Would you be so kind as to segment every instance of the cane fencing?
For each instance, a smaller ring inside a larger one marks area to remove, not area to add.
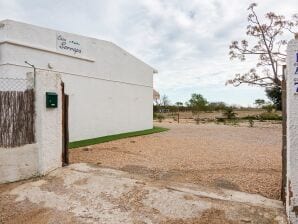
[[[22,78],[0,77],[0,148],[10,148],[31,144],[35,142],[35,96],[33,82],[31,79],[26,78]]]

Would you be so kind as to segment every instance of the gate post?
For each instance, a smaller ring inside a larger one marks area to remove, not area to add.
[[[287,95],[286,86],[286,65],[283,65],[282,70],[282,154],[281,152],[282,158],[282,174],[281,193],[281,199],[284,205],[285,205],[286,201],[286,197],[287,169],[287,101],[286,103],[287,98],[286,93]]]
[[[291,224],[298,224],[298,37],[296,33],[295,40],[291,40],[288,44],[287,51],[287,78],[286,76],[287,84],[287,161],[286,194],[286,208],[288,219]]]
[[[43,175],[57,168],[62,166],[62,125],[62,98],[61,83],[61,79],[60,75],[54,72],[46,71],[37,71],[36,76],[36,86],[35,90],[36,98],[36,138],[38,146],[38,168],[39,174]],[[51,107],[48,103],[47,97],[47,93],[57,94],[57,101],[55,107]]]

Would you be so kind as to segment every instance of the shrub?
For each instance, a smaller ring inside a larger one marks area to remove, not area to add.
[[[251,120],[249,119],[254,120],[258,120],[259,118],[259,116],[257,115],[249,115],[244,117],[243,117],[240,119],[247,120]]]
[[[253,127],[254,125],[254,120],[250,118],[249,120],[248,118],[249,126],[249,127]]]
[[[160,123],[165,119],[164,115],[160,114],[159,115],[158,113],[157,118]]]
[[[239,122],[238,119],[231,119],[231,124],[234,125],[238,125]]]
[[[235,113],[233,108],[232,107],[228,107],[224,109],[223,116],[230,120],[231,119],[235,119],[237,114],[238,113]]]
[[[266,104],[268,105],[263,105],[265,106],[261,107],[267,111],[267,113],[271,113],[275,107],[275,106],[271,104]]]
[[[263,113],[259,116],[260,118],[260,120],[282,120],[282,116],[279,115],[275,113]]]
[[[222,117],[219,117],[215,119],[217,120],[215,121],[220,122],[225,122],[226,119]]]

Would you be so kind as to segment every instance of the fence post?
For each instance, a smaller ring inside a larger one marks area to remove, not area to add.
[[[282,120],[283,118],[282,123],[282,175],[281,194],[281,199],[285,205],[286,202],[286,189],[287,169],[287,112],[286,99],[287,101],[286,92],[286,78],[285,80],[286,65],[284,65],[282,69]]]

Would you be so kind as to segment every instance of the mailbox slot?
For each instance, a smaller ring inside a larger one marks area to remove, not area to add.
[[[46,107],[49,108],[57,108],[58,104],[58,97],[57,93],[50,92],[46,92]]]

